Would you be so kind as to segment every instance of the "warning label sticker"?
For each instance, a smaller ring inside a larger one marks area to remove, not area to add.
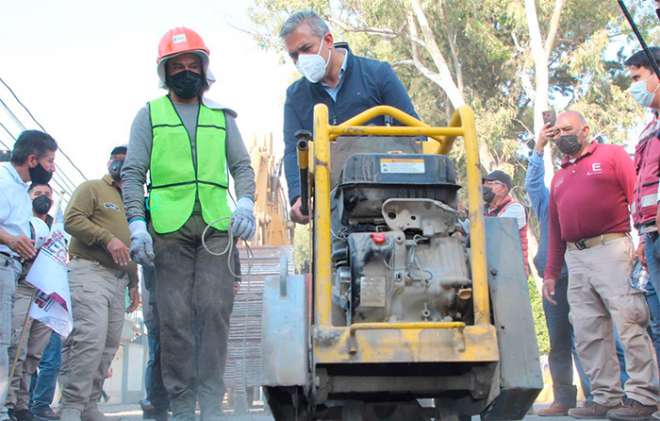
[[[425,164],[423,158],[380,158],[380,173],[416,174],[421,174],[425,173]]]
[[[384,277],[370,277],[368,276],[361,279],[360,292],[360,305],[367,307],[384,307],[386,303],[386,281]]]

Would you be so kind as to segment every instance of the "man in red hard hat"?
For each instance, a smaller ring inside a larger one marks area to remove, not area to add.
[[[204,94],[214,80],[209,70],[209,50],[200,36],[188,28],[176,28],[167,32],[160,42],[157,64],[161,85],[169,94],[151,101],[139,111],[132,125],[127,158],[122,171],[124,201],[132,239],[131,256],[138,264],[155,266],[155,301],[159,312],[162,376],[175,420],[193,421],[198,400],[203,421],[219,420],[223,413],[220,406],[224,390],[223,381],[230,313],[233,305],[233,287],[239,268],[235,243],[237,239],[250,239],[256,230],[253,209],[255,185],[251,161],[237,126],[235,111],[209,100]],[[149,172],[149,224],[147,228],[143,189]],[[229,173],[233,177],[236,202],[235,210],[231,210],[228,183]]]

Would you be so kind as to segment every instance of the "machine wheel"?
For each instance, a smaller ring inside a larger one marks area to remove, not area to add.
[[[362,410],[363,408],[361,402],[346,402],[342,409],[342,421],[364,421]]]
[[[264,392],[266,396],[268,405],[275,421],[311,421],[312,419],[304,405],[304,399],[298,388],[276,387],[264,387]],[[296,401],[300,404],[297,409],[293,402]],[[293,394],[298,395],[295,399]]]
[[[472,417],[468,415],[448,414],[439,417],[439,421],[471,421]]]

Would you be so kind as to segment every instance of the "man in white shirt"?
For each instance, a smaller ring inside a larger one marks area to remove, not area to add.
[[[13,298],[15,293],[16,283],[23,268],[23,261],[33,259],[36,255],[36,250],[30,237],[30,220],[32,216],[32,202],[28,194],[29,183],[48,183],[55,169],[54,161],[57,144],[50,135],[36,130],[23,131],[15,143],[10,162],[0,164],[0,419],[6,419],[5,400],[7,395],[9,367],[8,350],[11,340]]]

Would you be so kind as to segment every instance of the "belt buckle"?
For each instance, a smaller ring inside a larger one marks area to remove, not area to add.
[[[585,239],[580,239],[575,242],[575,245],[578,250],[583,250],[588,248]]]

